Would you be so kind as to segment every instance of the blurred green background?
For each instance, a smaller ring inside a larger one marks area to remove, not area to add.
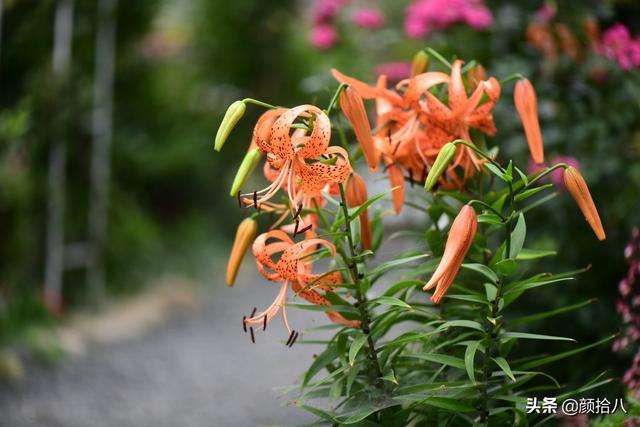
[[[237,223],[236,201],[227,195],[233,175],[249,142],[253,124],[261,111],[251,107],[220,155],[212,151],[213,136],[228,104],[246,96],[281,105],[326,101],[335,85],[328,71],[333,67],[372,83],[381,64],[403,62],[392,66],[401,73],[417,49],[430,45],[446,56],[476,60],[498,79],[517,71],[529,77],[537,88],[547,159],[569,155],[579,162],[601,212],[608,239],[598,245],[570,197],[558,197],[546,208],[538,211],[529,226],[531,246],[557,249],[559,256],[542,268],[553,272],[593,265],[576,285],[539,292],[540,300],[528,301],[528,308],[549,309],[596,297],[598,301],[559,324],[546,325],[559,335],[565,333],[587,343],[625,329],[615,308],[619,281],[628,271],[622,253],[634,225],[640,225],[640,69],[627,69],[595,50],[584,28],[587,19],[603,30],[621,22],[634,35],[640,33],[640,5],[634,1],[485,2],[493,17],[492,24],[481,30],[460,22],[413,39],[402,29],[410,1],[336,1],[332,16],[318,19],[323,1],[261,0],[209,1],[140,0],[116,3],[113,15],[106,16],[94,1],[75,1],[73,11],[70,62],[66,73],[52,71],[56,9],[61,2],[49,0],[3,0],[0,45],[0,346],[11,344],[33,324],[51,324],[58,318],[45,306],[44,288],[51,151],[57,140],[66,144],[64,238],[65,243],[83,242],[89,235],[92,117],[95,113],[96,41],[101,18],[114,25],[113,133],[104,254],[106,297],[134,292],[165,272],[196,275],[210,273],[214,260],[224,258]],[[503,159],[512,157],[525,168],[529,159],[520,124],[511,102],[512,86],[506,86],[495,112],[498,134],[495,140]],[[606,345],[569,370],[574,381],[606,368],[621,377],[636,350],[635,344],[616,354]],[[100,303],[91,294],[84,268],[69,268],[63,274],[62,300],[64,313]],[[542,23],[557,48],[554,56],[535,46],[531,23]],[[385,20],[381,25],[357,25],[352,18],[357,9],[375,7]],[[336,40],[319,47],[312,33],[320,25],[329,25]],[[567,48],[564,27],[573,36],[578,55]],[[535,13],[546,7],[550,17]]]

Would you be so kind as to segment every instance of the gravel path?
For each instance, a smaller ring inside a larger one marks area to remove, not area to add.
[[[158,427],[247,426],[281,424],[298,424],[312,421],[313,417],[291,406],[283,406],[286,401],[274,387],[292,383],[306,367],[318,347],[307,345],[295,345],[289,350],[281,340],[288,336],[281,322],[272,322],[264,333],[258,333],[256,345],[242,332],[241,317],[249,312],[254,305],[267,306],[277,294],[277,286],[260,279],[251,272],[251,265],[246,262],[239,281],[233,289],[206,290],[203,304],[195,311],[128,341],[92,346],[86,356],[68,359],[55,368],[30,367],[25,382],[0,385],[0,426],[15,427],[126,427]],[[296,328],[311,326],[313,320],[305,313],[290,309],[290,321]]]

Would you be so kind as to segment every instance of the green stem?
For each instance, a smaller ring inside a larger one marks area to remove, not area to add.
[[[266,103],[252,98],[246,98],[241,101],[244,103],[249,103],[267,108],[271,109],[284,108],[284,107],[275,106],[271,104]]]
[[[339,96],[342,91],[348,87],[348,84],[344,83],[341,83],[335,92],[328,106],[325,110],[325,113],[329,116],[331,112],[331,111],[337,102]]]
[[[375,344],[371,335],[370,324],[370,316],[367,309],[367,301],[365,292],[362,291],[362,287],[360,279],[361,275],[358,270],[358,266],[354,259],[357,255],[351,229],[348,209],[346,200],[346,196],[343,184],[339,183],[341,199],[341,204],[345,221],[345,228],[350,255],[345,258],[352,280],[355,285],[355,295],[360,316],[361,325],[361,329],[367,338],[367,343],[368,357],[372,368],[369,371],[372,384],[379,388],[383,388],[382,376],[382,372],[375,347]]]
[[[569,167],[569,165],[565,163],[560,163],[548,168],[541,172],[529,181],[526,185],[522,187],[519,191],[520,192],[527,190],[529,188],[535,183],[544,177],[550,174],[554,171],[561,168],[565,169]]]
[[[452,67],[451,63],[444,58],[440,53],[433,49],[429,47],[428,47],[424,49],[424,51],[435,58],[449,69],[453,68]]]
[[[504,275],[500,274],[495,297],[491,304],[489,312],[490,325],[487,329],[485,337],[487,344],[484,354],[483,363],[483,385],[481,390],[480,421],[486,425],[488,424],[488,404],[490,398],[488,394],[488,384],[493,372],[490,364],[490,360],[494,351],[495,344],[495,340],[502,324],[497,318],[499,311],[499,304],[505,279]],[[509,194],[509,205],[511,211],[505,223],[505,259],[510,258],[512,221],[514,216],[515,209],[514,202],[514,193],[512,184],[508,182]]]
[[[519,80],[524,78],[524,76],[522,74],[518,73],[514,73],[500,80],[499,81],[499,82],[501,86],[514,80]]]

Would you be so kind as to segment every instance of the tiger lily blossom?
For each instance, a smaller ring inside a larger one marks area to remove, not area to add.
[[[541,131],[539,123],[537,107],[537,98],[535,90],[529,80],[525,78],[520,80],[516,84],[514,94],[514,99],[515,105],[522,122],[525,132],[528,145],[533,161],[537,164],[544,164],[544,151]]]
[[[605,240],[606,236],[597,210],[592,198],[586,182],[581,174],[576,168],[570,166],[564,169],[563,177],[565,186],[576,202],[597,237],[600,241]]]
[[[249,326],[253,338],[253,326],[262,326],[263,331],[270,321],[281,311],[285,326],[289,332],[289,339],[287,344],[292,344],[298,336],[296,332],[290,328],[287,318],[285,305],[289,287],[301,297],[314,304],[328,306],[332,303],[314,289],[331,290],[337,284],[343,281],[341,274],[337,272],[318,274],[312,273],[313,262],[309,260],[308,256],[322,246],[327,247],[334,257],[337,250],[333,244],[325,240],[317,238],[312,238],[296,243],[283,230],[272,230],[258,236],[253,244],[252,251],[255,257],[258,270],[267,280],[280,283],[280,288],[275,299],[269,307],[264,310],[243,318],[243,328]],[[347,326],[358,327],[360,322],[346,319],[336,311],[326,311],[327,315],[331,321]],[[279,254],[280,258],[275,262],[273,256]]]
[[[268,165],[264,168],[269,170],[272,182],[264,189],[250,193],[241,194],[240,199],[246,206],[254,206],[257,210],[265,205],[268,207],[271,199],[282,189],[288,196],[289,210],[292,214],[301,208],[299,206],[312,207],[312,199],[321,199],[320,191],[332,184],[345,182],[351,170],[347,152],[343,148],[329,145],[331,133],[331,127],[328,116],[319,108],[311,105],[303,105],[289,109],[275,109],[263,115],[254,129],[253,142],[261,151],[265,152]],[[304,119],[300,126],[296,126],[293,132],[294,122],[299,119]]]
[[[431,299],[435,304],[439,304],[442,298],[453,283],[460,269],[466,255],[471,246],[477,230],[478,221],[474,208],[468,205],[464,205],[454,220],[449,233],[442,258],[431,278],[423,288],[424,291],[437,287]]]

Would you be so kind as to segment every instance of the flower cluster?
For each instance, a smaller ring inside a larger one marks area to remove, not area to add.
[[[361,277],[355,261],[345,259],[348,272],[333,261],[325,273],[312,273],[314,262],[322,258],[334,258],[339,250],[334,244],[318,236],[317,229],[320,223],[326,225],[327,200],[339,193],[342,222],[352,221],[348,209],[357,209],[360,228],[359,243],[364,250],[373,249],[373,235],[366,206],[368,199],[366,180],[352,170],[346,139],[342,138],[342,146],[331,145],[332,126],[331,113],[337,105],[352,127],[362,155],[372,174],[383,168],[391,184],[393,204],[397,213],[403,208],[405,195],[405,181],[424,184],[427,192],[436,187],[464,191],[470,178],[481,172],[486,162],[506,173],[493,159],[473,143],[481,135],[492,136],[497,132],[492,113],[501,93],[501,85],[495,77],[488,77],[480,64],[465,68],[463,60],[456,60],[451,64],[442,60],[451,72],[428,71],[429,57],[425,51],[419,51],[414,58],[411,69],[412,76],[389,89],[385,74],[379,77],[376,85],[372,86],[332,69],[332,74],[340,85],[326,110],[307,104],[289,108],[276,107],[251,99],[237,101],[230,106],[216,135],[215,148],[219,151],[235,125],[243,115],[248,102],[269,108],[259,118],[254,128],[251,143],[232,185],[231,195],[236,196],[240,207],[254,212],[240,223],[227,267],[227,284],[232,285],[245,252],[251,247],[258,270],[267,280],[278,283],[280,287],[275,299],[266,309],[259,311],[255,308],[243,320],[243,329],[255,340],[254,328],[266,329],[267,324],[280,312],[289,334],[287,345],[291,346],[300,334],[289,327],[285,306],[290,291],[316,305],[331,306],[329,293],[340,284],[352,284]],[[478,217],[471,202],[462,207],[452,223],[440,264],[424,287],[424,291],[436,288],[431,300],[437,305],[453,283],[472,244],[478,227]],[[532,83],[518,76],[514,93],[514,103],[523,125],[532,159],[537,164],[544,163],[544,152],[537,112],[537,98]],[[605,235],[599,216],[582,175],[574,166],[564,163],[541,171],[535,180],[561,169],[563,184],[574,199],[598,238],[603,241]],[[240,189],[264,156],[263,173],[269,185],[262,189],[243,193]],[[358,327],[360,323],[332,309],[322,308],[331,321],[349,327]],[[258,235],[257,217],[264,215],[273,219],[268,231]],[[375,100],[375,127],[370,122],[363,100]],[[354,239],[349,238],[349,248],[354,251]]]
[[[597,45],[596,50],[599,54],[617,63],[621,69],[628,70],[640,68],[640,36],[632,37],[628,28],[622,24],[616,23],[604,32],[601,39]]]
[[[491,12],[484,4],[482,0],[414,0],[407,8],[404,26],[406,34],[411,38],[417,39],[425,37],[432,31],[445,29],[454,24],[459,23],[465,24],[476,30],[484,30],[491,26],[493,20],[493,16]]]
[[[624,256],[628,266],[628,270],[626,276],[622,278],[618,285],[619,297],[616,303],[616,310],[621,316],[625,327],[621,337],[616,340],[613,345],[613,350],[619,352],[640,341],[640,313],[638,309],[640,304],[640,231],[637,227],[632,230],[632,238],[626,246],[624,250]],[[636,394],[640,398],[640,351],[638,351],[633,359],[632,365],[625,373],[623,379],[626,386]]]

